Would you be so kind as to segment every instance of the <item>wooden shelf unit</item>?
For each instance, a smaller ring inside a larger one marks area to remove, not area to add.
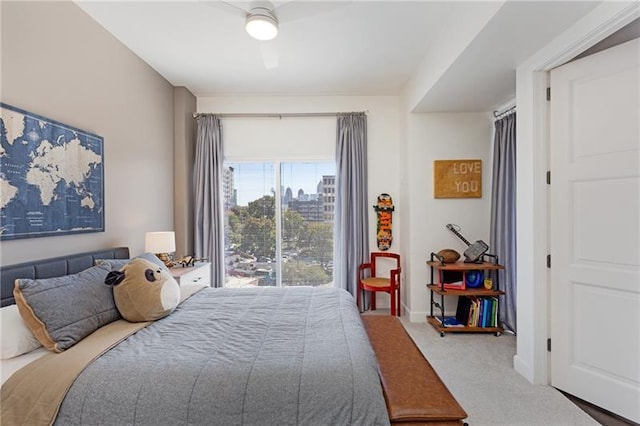
[[[488,289],[483,287],[475,288],[470,288],[466,287],[462,289],[450,288],[445,288],[445,284],[442,278],[441,271],[456,271],[464,273],[467,271],[480,270],[485,271],[497,271],[505,268],[496,262],[467,263],[459,261],[459,262],[443,264],[439,261],[430,260],[426,262],[431,270],[431,283],[426,285],[430,293],[430,315],[427,316],[427,322],[433,326],[440,334],[443,337],[445,333],[456,332],[487,333],[494,333],[497,337],[505,330],[501,327],[481,327],[459,326],[448,326],[444,325],[444,300],[445,296],[472,297],[482,298],[493,297],[497,297],[506,293],[499,289],[499,282],[497,274],[492,281],[492,288]],[[434,272],[438,272],[438,284],[434,283]],[[434,312],[434,307],[440,310],[440,314],[437,318]],[[435,300],[434,295],[440,296],[440,301]]]
[[[459,296],[463,296],[470,297],[468,296],[481,297],[494,297],[500,295],[505,295],[504,291],[489,289],[479,288],[481,289],[467,289],[463,290],[451,289],[442,289],[439,285],[435,284],[428,284],[427,288],[435,293],[440,295]]]

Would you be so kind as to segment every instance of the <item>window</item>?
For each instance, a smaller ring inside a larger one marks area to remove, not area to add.
[[[225,286],[232,287],[257,286],[288,286],[309,285],[314,286],[333,285],[333,217],[335,196],[327,196],[335,193],[335,164],[331,162],[226,162],[224,169],[225,246],[226,268]]]

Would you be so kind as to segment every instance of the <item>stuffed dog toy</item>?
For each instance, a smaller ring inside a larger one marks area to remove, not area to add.
[[[140,258],[135,258],[119,271],[110,271],[105,280],[105,284],[113,286],[114,297],[115,303],[122,317],[131,322],[153,321],[161,318],[171,313],[179,305],[181,293],[179,285],[167,270],[147,260]]]

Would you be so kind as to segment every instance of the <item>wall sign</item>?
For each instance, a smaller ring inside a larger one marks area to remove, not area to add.
[[[482,198],[482,161],[479,159],[464,159],[460,160],[434,160],[434,198]]]
[[[87,132],[5,104],[0,103],[0,240],[5,240],[104,231],[104,183],[103,138]]]

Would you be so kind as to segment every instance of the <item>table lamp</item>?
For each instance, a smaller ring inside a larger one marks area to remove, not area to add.
[[[164,262],[166,266],[170,267],[172,263],[170,253],[175,252],[175,233],[172,231],[165,231],[161,232],[149,232],[145,233],[145,251],[156,254],[159,259]]]

